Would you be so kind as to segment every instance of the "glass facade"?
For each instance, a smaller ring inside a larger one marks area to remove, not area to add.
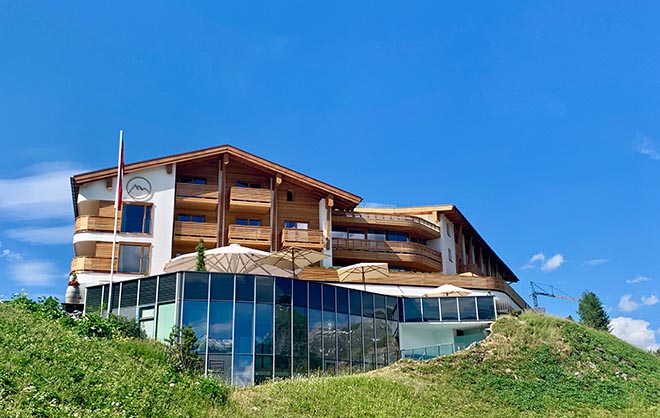
[[[85,300],[86,312],[99,311],[112,303],[114,313],[138,320],[148,336],[162,341],[168,337],[173,325],[192,326],[199,341],[198,353],[203,359],[206,372],[239,386],[251,385],[275,378],[367,371],[398,361],[400,355],[399,326],[401,322],[493,321],[496,315],[493,296],[425,298],[400,298],[345,288],[329,284],[277,277],[216,273],[182,272],[115,283],[111,298],[109,285],[88,287]]]

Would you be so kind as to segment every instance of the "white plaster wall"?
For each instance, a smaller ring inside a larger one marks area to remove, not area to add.
[[[162,273],[165,263],[170,259],[172,246],[174,213],[176,166],[169,175],[165,166],[161,166],[124,174],[123,202],[132,202],[137,201],[129,196],[126,189],[130,180],[135,177],[143,177],[150,182],[152,189],[151,195],[139,201],[152,203],[152,234],[144,236],[118,233],[117,242],[151,243],[149,271],[150,275]],[[80,186],[78,202],[86,200],[107,200],[114,201],[116,190],[116,176],[113,180],[113,186],[111,190],[106,189],[106,180],[101,180]],[[112,233],[88,232],[74,235],[74,242],[89,241],[97,241],[112,242]],[[101,280],[110,274],[101,275],[95,274],[93,275],[84,275],[86,280]],[[135,275],[126,275],[131,277]]]
[[[330,223],[325,223],[328,218],[328,209],[326,205],[326,198],[321,198],[319,201],[319,225],[321,230],[323,231],[324,243],[325,245],[326,240],[331,240],[332,223],[332,219],[330,216]],[[322,252],[330,257],[321,261],[320,264],[323,267],[332,267],[332,245],[328,245],[329,248],[324,248]],[[326,225],[329,225],[329,230],[327,229]]]
[[[442,235],[440,239],[441,240],[443,267],[443,274],[457,274],[457,258],[454,237],[455,231],[451,222],[443,215],[440,218],[441,223]],[[449,258],[449,250],[451,250],[452,256],[452,262]],[[451,232],[451,236],[446,235],[448,228]]]

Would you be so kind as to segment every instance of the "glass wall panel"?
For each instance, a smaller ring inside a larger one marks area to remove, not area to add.
[[[255,384],[259,384],[272,379],[273,375],[273,355],[255,355]]]
[[[191,273],[189,272],[185,274],[184,283],[184,294],[183,296],[185,300],[208,300],[208,273]]]
[[[233,302],[210,302],[210,312],[208,348],[209,353],[215,353],[232,354],[232,337],[233,315]]]
[[[387,316],[388,321],[397,321],[398,319],[398,307],[397,298],[388,296],[386,300]]]
[[[244,275],[236,275],[236,301],[240,301],[251,302],[254,300],[254,276]]]
[[[360,291],[351,289],[349,293],[350,293],[350,314],[353,315],[362,315],[361,304],[361,302],[362,296]]]
[[[414,298],[404,298],[403,300],[404,306],[404,310],[405,322],[422,322],[421,303],[420,299]]]
[[[293,280],[293,305],[300,307],[307,307],[307,282],[300,280]]]
[[[339,287],[336,287],[336,296],[337,312],[347,314],[349,313],[349,309],[348,304],[349,304],[348,295],[348,289]]]
[[[256,301],[259,303],[268,303],[272,304],[274,301],[274,280],[272,277],[268,277],[256,276]]]
[[[158,305],[157,314],[156,337],[158,341],[163,342],[168,338],[173,327],[175,323],[175,303],[167,303]]]
[[[299,307],[294,307],[293,316],[293,356],[304,357],[306,360],[308,353],[308,349],[307,338],[308,334],[307,313],[307,308]]]
[[[321,284],[317,283],[310,282],[308,283],[309,295],[309,309],[322,309],[321,290]]]
[[[477,319],[475,298],[471,297],[458,297],[460,313],[460,321],[476,320]]]
[[[374,319],[369,317],[363,317],[363,330],[364,352],[364,360],[365,370],[372,370],[375,368],[376,360],[376,353]]]
[[[281,304],[291,304],[292,294],[292,280],[290,279],[277,277],[275,283],[275,299],[276,303]]]
[[[234,348],[234,353],[247,354],[253,352],[253,314],[254,304],[250,303],[239,302],[235,303],[234,338],[235,343]]]
[[[422,298],[423,314],[423,321],[440,321],[439,303],[437,298]]]
[[[398,360],[399,350],[399,338],[398,331],[399,323],[392,321],[388,321],[388,364],[393,363]]]
[[[277,355],[275,357],[275,378],[285,378],[291,376],[291,356]]]
[[[336,358],[337,354],[336,343],[337,345],[336,336],[336,316],[335,312],[329,312],[324,310],[322,313],[323,319],[323,340],[324,362],[324,370],[326,374],[334,374],[336,370]],[[324,302],[325,300],[325,292],[326,290],[324,285]]]
[[[386,308],[385,297],[384,295],[376,294],[375,296],[374,294],[375,308],[375,317],[378,318],[385,319],[386,317]]]
[[[373,295],[372,293],[362,292],[362,304],[363,314],[364,316],[373,317],[374,315],[374,308]]]
[[[249,386],[253,384],[253,378],[254,370],[253,359],[251,355],[234,355],[233,380],[233,384],[239,387]]]
[[[274,340],[273,336],[274,314],[274,307],[272,304],[258,303],[256,306],[255,333],[255,352],[258,354],[273,354],[273,344]]]
[[[277,304],[275,307],[275,354],[280,355],[284,355],[291,356],[291,306]]]
[[[218,378],[224,382],[229,383],[231,382],[232,360],[232,356],[227,354],[208,354],[208,370],[211,375]]]
[[[183,301],[183,314],[182,325],[192,327],[198,340],[199,347],[198,348],[198,352],[203,353],[206,351],[207,321],[207,317],[208,301]]]
[[[234,274],[211,274],[211,280],[210,297],[212,301],[232,301],[234,296]]]
[[[477,297],[477,306],[478,308],[479,320],[494,320],[496,316],[495,313],[494,298],[490,296],[483,297]]]
[[[376,362],[379,367],[385,366],[387,363],[387,325],[385,319],[381,319],[375,318],[375,327],[376,349]]]
[[[314,371],[323,369],[323,349],[322,342],[323,326],[321,310],[317,309],[309,309],[308,314],[308,331],[309,353],[309,365],[310,373]]]
[[[350,337],[349,318],[348,314],[344,313],[337,313],[336,320],[337,348],[337,357],[340,362],[350,362]]]
[[[335,287],[330,285],[322,285],[323,299],[323,310],[330,312],[335,312]]]
[[[352,315],[349,317],[350,323],[350,337],[351,355],[352,371],[357,372],[363,370],[363,359],[362,316]]]
[[[440,305],[442,317],[442,321],[458,321],[458,316],[457,303],[456,298],[440,298]]]

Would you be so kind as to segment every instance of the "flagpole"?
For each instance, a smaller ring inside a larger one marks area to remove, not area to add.
[[[122,205],[123,181],[123,130],[120,130],[119,137],[118,167],[117,174],[116,194],[114,219],[113,240],[110,264],[110,279],[107,313],[108,317],[112,310],[113,298],[113,289],[114,269],[116,249],[117,233],[118,213]]]

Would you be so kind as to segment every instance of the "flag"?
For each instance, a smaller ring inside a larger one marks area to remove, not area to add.
[[[115,203],[115,208],[117,211],[121,210],[122,205],[123,185],[124,163],[124,156],[123,135],[123,131],[120,130],[120,138],[118,163],[117,184],[117,191]]]

